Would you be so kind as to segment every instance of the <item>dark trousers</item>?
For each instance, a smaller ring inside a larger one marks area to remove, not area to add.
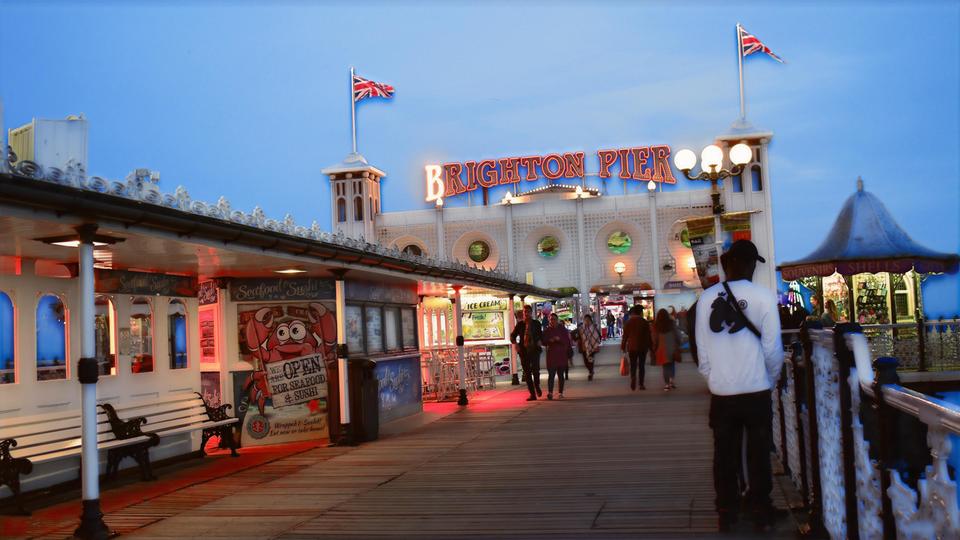
[[[675,362],[668,362],[662,365],[662,372],[663,378],[665,385],[671,383],[675,377]]]
[[[525,351],[521,355],[521,362],[523,370],[525,383],[526,383],[531,396],[536,397],[536,390],[540,389],[540,353]]]
[[[592,375],[594,374],[594,355],[590,354],[583,354],[583,358],[584,364],[587,369],[589,374]]]
[[[555,375],[558,379],[559,393],[562,394],[564,389],[564,376],[563,376],[565,368],[552,368],[548,367],[548,392],[552,394],[554,386],[554,381]]]
[[[772,474],[770,460],[771,423],[772,419],[770,391],[764,391],[755,393],[727,396],[711,396],[709,419],[714,435],[714,457],[713,470],[716,495],[716,507],[718,512],[735,514],[740,508],[739,494],[740,490],[738,474],[744,430],[746,435],[747,472],[749,485],[749,508],[754,514],[761,515],[771,509]]]
[[[630,363],[631,387],[635,387],[638,381],[638,371],[639,373],[639,385],[644,387],[645,373],[645,368],[644,363],[647,352],[647,349],[635,352],[628,352],[629,361]]]

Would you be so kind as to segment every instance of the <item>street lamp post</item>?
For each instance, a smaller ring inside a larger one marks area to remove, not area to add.
[[[695,175],[691,175],[692,169],[696,166],[697,158],[693,151],[686,149],[679,151],[674,157],[674,164],[689,180],[702,180],[711,182],[711,189],[712,209],[714,217],[714,234],[718,260],[719,272],[721,281],[726,278],[722,267],[719,263],[722,252],[721,225],[721,216],[724,211],[720,198],[718,182],[728,177],[740,175],[744,167],[752,159],[752,151],[750,147],[742,142],[733,146],[729,152],[729,158],[733,166],[731,170],[722,169],[723,157],[723,152],[721,148],[715,145],[708,145],[701,151],[701,172]]]
[[[655,182],[651,180],[647,185],[648,192],[650,197],[649,201],[651,228],[651,238],[652,260],[654,295],[661,289],[661,275],[659,246],[658,235],[657,212],[656,193],[657,186]]]

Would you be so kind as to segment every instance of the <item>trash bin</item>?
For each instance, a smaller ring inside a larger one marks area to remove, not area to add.
[[[376,362],[366,359],[349,359],[349,373],[351,421],[356,442],[372,441],[378,439],[379,425],[379,385],[374,373]]]

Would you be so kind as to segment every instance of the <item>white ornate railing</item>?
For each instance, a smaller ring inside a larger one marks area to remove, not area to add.
[[[833,331],[811,331],[811,339],[814,344],[811,357],[814,373],[816,394],[817,424],[819,439],[819,463],[821,483],[821,496],[824,525],[832,538],[846,537],[845,488],[843,484],[843,471],[841,433],[839,367],[833,351]]]
[[[900,369],[937,369],[960,368],[960,319],[940,319],[935,321],[922,320],[918,323],[911,323],[863,325],[863,332],[869,344],[871,358],[894,357],[900,360]],[[919,339],[922,328],[923,340]]]
[[[812,369],[814,377],[810,381],[809,372],[804,375],[815,396],[816,425],[801,430],[790,402],[802,389],[797,388],[789,364],[782,393],[777,396],[781,418],[775,418],[775,424],[783,421],[785,432],[781,435],[787,447],[778,451],[780,456],[786,455],[794,482],[798,483],[799,459],[793,458],[808,441],[817,440],[815,451],[806,461],[808,473],[816,468],[820,478],[809,479],[811,516],[818,521],[813,526],[833,538],[890,539],[960,539],[960,517],[957,481],[949,477],[947,462],[951,450],[950,434],[960,435],[960,406],[893,384],[878,384],[874,378],[870,341],[857,329],[837,328],[847,333],[838,345],[833,330],[810,330],[805,346],[803,368]],[[913,489],[892,465],[898,458],[894,453],[897,445],[925,444],[908,438],[912,433],[896,415],[912,416],[926,427],[931,463]],[[877,434],[866,434],[861,408],[876,419]],[[849,423],[844,425],[845,412],[840,409],[849,402]],[[896,375],[888,373],[882,381],[895,380]],[[848,370],[847,380],[839,380]],[[871,404],[869,411],[861,405]]]

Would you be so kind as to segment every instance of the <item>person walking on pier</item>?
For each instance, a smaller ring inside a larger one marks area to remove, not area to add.
[[[542,394],[540,383],[540,358],[542,335],[542,329],[539,322],[533,318],[532,305],[523,305],[523,319],[517,323],[511,335],[511,342],[517,346],[517,351],[520,358],[525,380],[530,394],[526,401],[532,401]]]
[[[650,325],[643,316],[641,305],[635,304],[630,311],[631,315],[623,331],[621,342],[621,351],[628,355],[630,366],[631,390],[637,390],[638,384],[641,390],[645,390],[645,369],[644,362],[651,343]]]
[[[588,381],[592,381],[594,376],[594,359],[596,354],[600,351],[601,345],[601,337],[599,329],[594,323],[591,315],[585,315],[582,326],[578,330],[578,347],[580,352],[583,357],[584,364],[588,371]]]
[[[698,301],[696,316],[696,334],[699,372],[706,378],[711,395],[709,422],[714,434],[714,479],[719,528],[721,532],[730,532],[740,507],[737,463],[740,459],[741,438],[746,431],[748,490],[749,498],[746,502],[758,530],[768,530],[772,525],[774,510],[771,499],[772,479],[770,459],[771,423],[771,390],[776,384],[783,362],[780,322],[775,292],[751,283],[757,262],[766,263],[750,240],[737,240],[724,255],[727,280],[712,286],[702,293]]]
[[[569,365],[572,343],[569,332],[563,325],[559,324],[559,317],[555,314],[551,314],[549,318],[549,324],[547,329],[543,331],[542,341],[547,348],[546,361],[548,373],[548,389],[547,400],[553,400],[554,379],[556,375],[558,380],[559,399],[563,399],[564,384],[565,382],[564,371]]]
[[[674,382],[675,374],[675,363],[680,360],[680,351],[681,341],[674,321],[667,310],[661,308],[657,313],[652,334],[652,352],[657,364],[661,366],[664,383],[664,391],[676,389]]]

